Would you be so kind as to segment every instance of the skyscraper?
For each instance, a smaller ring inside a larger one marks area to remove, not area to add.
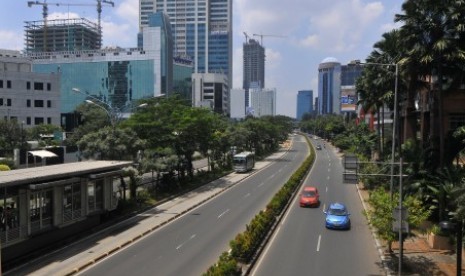
[[[232,77],[232,0],[139,0],[139,27],[141,29],[149,24],[149,15],[156,12],[163,12],[169,15],[174,42],[174,56],[186,56],[192,59],[195,65],[194,73],[223,73],[228,77],[229,87],[231,87]]]
[[[245,101],[245,105],[249,107],[249,90],[252,88],[264,88],[265,84],[265,50],[263,46],[253,39],[248,39],[243,45],[243,88],[245,92],[246,96]]]
[[[300,90],[302,91],[298,91],[297,100],[297,112],[296,116],[297,120],[301,120],[303,116],[305,113],[309,113],[309,114],[313,113],[313,90]]]
[[[319,64],[318,87],[318,114],[340,114],[341,92],[341,64],[334,58],[330,57],[325,59]]]

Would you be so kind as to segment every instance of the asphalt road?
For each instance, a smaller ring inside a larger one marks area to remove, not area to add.
[[[295,198],[278,228],[257,262],[251,274],[256,276],[269,275],[323,275],[327,276],[338,275],[386,275],[366,219],[362,213],[363,207],[356,188],[355,184],[342,184],[342,175],[343,169],[341,159],[336,153],[335,149],[327,144],[324,148],[322,140],[312,140],[315,146],[320,144],[323,150],[316,150],[317,156],[315,163],[303,186],[315,186],[319,189],[321,204],[319,208],[301,208],[298,201],[299,197]],[[337,201],[346,204],[351,215],[352,228],[348,231],[330,230],[325,228],[323,211],[329,203]]]
[[[216,262],[221,253],[229,249],[229,242],[239,233],[245,230],[245,226],[259,211],[263,209],[272,197],[301,164],[308,154],[308,146],[303,136],[294,136],[292,147],[283,157],[260,171],[252,175],[206,203],[196,208],[123,250],[99,262],[92,267],[84,271],[79,275],[196,275],[200,275]]]

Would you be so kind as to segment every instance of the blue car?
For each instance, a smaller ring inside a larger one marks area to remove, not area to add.
[[[326,228],[333,229],[350,229],[351,225],[349,214],[345,205],[341,203],[331,203],[327,209],[323,212],[326,214],[325,223]]]

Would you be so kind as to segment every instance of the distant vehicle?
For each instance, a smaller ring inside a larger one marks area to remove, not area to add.
[[[320,204],[319,197],[318,189],[315,187],[308,186],[303,188],[303,190],[300,197],[300,207],[319,207]]]
[[[247,152],[242,152],[234,155],[233,158],[233,167],[235,172],[246,172],[253,169],[255,164],[255,158],[254,153],[245,151]]]
[[[351,214],[349,214],[345,205],[341,203],[331,203],[328,208],[323,212],[326,214],[325,223],[326,228],[335,229],[347,229],[347,230],[351,228],[351,224],[349,216]]]
[[[322,150],[321,145],[317,145],[316,148],[317,150],[321,150],[321,148]]]

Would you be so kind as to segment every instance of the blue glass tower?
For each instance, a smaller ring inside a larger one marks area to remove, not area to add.
[[[334,58],[329,57],[323,60],[320,64],[318,70],[319,70],[318,81],[318,111],[319,115],[330,114],[340,114],[341,81],[341,66],[339,62]]]
[[[301,120],[304,114],[307,113],[312,114],[313,112],[313,90],[300,90],[302,91],[298,91],[297,100],[297,109],[296,118],[297,120]]]

